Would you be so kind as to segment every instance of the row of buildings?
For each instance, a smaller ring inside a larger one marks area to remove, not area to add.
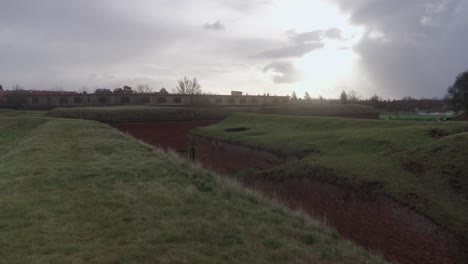
[[[0,90],[0,107],[38,109],[49,109],[57,107],[99,106],[138,105],[178,106],[236,106],[275,105],[288,104],[289,98],[285,96],[260,96],[243,95],[242,92],[233,92],[229,95],[184,94],[151,93],[141,94],[137,93],[127,94],[92,94],[72,92],[24,90],[8,91],[4,91]]]

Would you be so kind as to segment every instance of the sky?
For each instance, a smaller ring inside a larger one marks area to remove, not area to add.
[[[185,77],[197,77],[205,93],[229,94],[232,89],[251,94],[291,95],[294,90],[300,98],[307,92],[313,97],[337,98],[342,90],[354,91],[363,98],[376,94],[384,98],[399,98],[406,96],[421,98],[443,97],[448,86],[452,84],[457,74],[468,69],[468,1],[464,0],[219,0],[40,0],[0,0],[0,82],[7,90],[17,83],[26,89],[59,89],[80,91],[146,84],[158,91],[162,86],[171,91],[177,84],[177,80]]]

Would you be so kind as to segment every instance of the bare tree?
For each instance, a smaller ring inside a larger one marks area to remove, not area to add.
[[[12,90],[16,90],[16,91],[20,90],[24,90],[24,87],[18,84],[14,84],[12,87]]]
[[[201,94],[202,92],[201,86],[196,78],[194,78],[191,80],[186,77],[185,76],[183,80],[178,80],[178,86],[174,89],[174,93],[181,94]]]
[[[137,86],[136,91],[138,93],[152,93],[153,91],[153,89],[146,84],[141,84]]]
[[[348,100],[349,102],[356,103],[360,101],[360,97],[358,93],[355,91],[353,90],[349,92],[348,96]]]

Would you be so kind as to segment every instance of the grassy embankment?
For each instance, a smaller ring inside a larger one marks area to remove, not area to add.
[[[402,114],[390,113],[380,114],[380,119],[388,120],[392,120],[413,121],[437,121],[446,118],[448,118],[452,119],[458,116],[456,115],[439,115],[409,114]]]
[[[0,263],[248,263],[341,263],[345,261],[352,263],[379,263],[383,261],[351,243],[342,240],[336,232],[301,215],[294,213],[245,191],[238,186],[196,167],[192,167],[189,163],[158,151],[100,123],[82,120],[70,120],[24,115],[19,117],[0,117]]]
[[[317,177],[322,180],[351,187],[364,196],[372,196],[378,194],[384,194],[414,209],[467,240],[468,233],[468,124],[463,122],[426,122],[363,120],[336,118],[280,116],[247,114],[236,114],[215,125],[195,129],[191,133],[250,146],[275,152],[279,154],[293,154],[303,159],[286,164],[267,172],[272,177],[285,177],[304,176]],[[442,129],[449,135],[442,138],[436,138],[429,135],[429,128],[435,126]],[[225,129],[242,127],[249,129],[241,132],[226,132]]]
[[[51,110],[46,114],[51,117],[70,118],[93,120],[104,122],[151,121],[184,120],[211,120],[224,119],[230,114],[237,112],[243,112],[267,114],[301,115],[322,116],[336,116],[349,117],[366,115],[378,117],[378,113],[370,107],[358,105],[309,105],[305,106],[289,106],[237,107],[169,107],[147,106],[125,106],[103,107],[88,107],[58,108]]]

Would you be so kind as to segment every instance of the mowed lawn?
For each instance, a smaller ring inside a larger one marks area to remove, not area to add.
[[[56,119],[27,115],[0,118],[0,263],[249,263],[383,263],[380,258],[340,238],[335,231],[301,215],[274,204],[244,190],[239,186],[173,156],[162,153],[149,146],[132,139],[105,125],[92,121]]]
[[[300,176],[315,177],[321,180],[353,188],[358,193],[366,196],[385,195],[411,208],[428,217],[464,239],[468,239],[468,122],[435,122],[366,120],[318,117],[278,116],[274,115],[237,114],[215,125],[195,129],[191,133],[266,150],[280,154],[296,155],[300,160],[267,171],[273,180],[279,177]]]

